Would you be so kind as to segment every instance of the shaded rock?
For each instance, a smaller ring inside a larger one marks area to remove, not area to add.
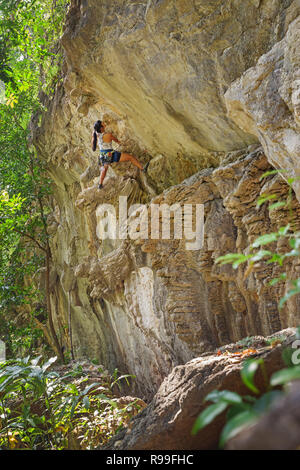
[[[292,0],[269,0],[261,2],[250,0],[231,2],[209,2],[202,0],[195,4],[186,0],[151,2],[145,1],[128,4],[125,0],[100,2],[96,0],[82,1],[72,0],[62,40],[65,56],[63,88],[58,90],[50,111],[53,117],[57,113],[57,119],[44,119],[38,145],[43,146],[52,159],[66,163],[65,152],[70,152],[68,159],[73,158],[74,145],[81,149],[81,155],[85,154],[90,142],[93,123],[102,115],[117,131],[127,149],[139,156],[145,146],[151,156],[163,155],[171,160],[167,167],[176,165],[178,153],[185,160],[191,161],[198,169],[217,164],[222,153],[243,147],[258,140],[247,131],[243,131],[227,116],[224,95],[227,88],[277,42],[282,39],[291,21],[296,18],[297,13]],[[166,179],[162,176],[164,187],[180,182],[181,171],[176,171]]]
[[[291,383],[288,394],[281,399],[274,403],[269,412],[256,423],[243,431],[229,441],[226,447],[229,450],[294,450],[299,449],[300,441],[300,412],[299,408],[300,394],[300,382],[296,381]]]

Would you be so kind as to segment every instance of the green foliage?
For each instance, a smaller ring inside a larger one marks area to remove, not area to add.
[[[259,359],[255,360],[251,360],[245,361],[241,373],[242,380],[247,387],[253,392],[257,394],[260,392],[254,384],[253,380],[256,372],[260,365],[264,364],[263,363],[262,359]]]
[[[290,381],[294,380],[298,380],[300,377],[300,367],[295,366],[294,368],[289,368],[283,369],[273,374],[272,378],[271,379],[271,385],[275,387],[275,386],[282,385]]]
[[[62,375],[51,369],[52,364],[56,361],[56,357],[50,358],[47,362],[41,363],[41,356],[31,360],[29,356],[23,359],[11,360],[0,364],[0,449],[24,448],[29,449],[54,449],[58,450],[73,447],[75,440],[80,448],[93,448],[105,441],[126,424],[132,415],[132,411],[141,409],[135,400],[126,406],[120,407],[111,392],[112,387],[116,380],[120,381],[123,377],[108,378],[100,382],[85,384],[89,377],[84,377],[80,367]]]
[[[226,390],[221,391],[215,390],[210,393],[205,397],[204,402],[214,402],[205,408],[196,419],[191,432],[194,435],[227,410],[226,419],[226,423],[221,433],[219,441],[219,446],[223,448],[227,441],[251,424],[256,422],[262,415],[268,411],[273,403],[285,394],[285,387],[278,391],[278,386],[283,387],[293,380],[300,380],[300,366],[295,366],[291,363],[290,358],[287,361],[286,348],[283,352],[283,360],[288,363],[288,367],[273,373],[269,381],[266,375],[264,363],[263,359],[249,359],[245,361],[241,370],[241,379],[245,386],[253,393],[259,397],[251,395],[241,396],[234,392]],[[255,383],[255,375],[260,368],[265,381],[264,394],[260,391]]]
[[[271,347],[274,343],[278,343],[278,342],[282,343],[286,338],[286,336],[284,335],[278,335],[271,337],[267,339],[266,340],[267,344],[271,345]]]
[[[14,339],[27,331],[25,327],[32,324],[31,320],[35,313],[29,309],[29,305],[44,303],[43,296],[32,283],[27,282],[39,268],[44,266],[48,240],[47,229],[47,216],[49,212],[48,198],[51,193],[51,183],[45,172],[45,164],[29,143],[29,130],[31,118],[45,109],[45,101],[41,102],[41,96],[50,95],[59,79],[57,74],[61,60],[58,44],[67,4],[67,0],[0,0],[0,79],[5,83],[5,100],[1,99],[0,108],[0,335],[9,347],[9,356],[15,348]],[[29,313],[26,323],[20,324],[20,311]]]

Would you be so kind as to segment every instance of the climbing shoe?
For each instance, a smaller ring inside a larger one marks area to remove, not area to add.
[[[103,184],[98,184],[98,189],[102,189],[103,188]]]
[[[145,166],[142,171],[145,173],[146,173],[150,162],[147,162]]]

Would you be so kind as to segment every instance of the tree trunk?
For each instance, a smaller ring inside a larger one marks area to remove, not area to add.
[[[70,347],[71,357],[73,361],[75,359],[74,354],[73,345],[72,334],[72,330],[71,313],[70,295],[70,290],[68,293],[68,313],[69,333]]]
[[[58,338],[56,334],[54,326],[51,306],[50,295],[50,256],[51,258],[50,252],[50,248],[47,240],[46,263],[46,294],[47,306],[48,316],[50,331],[55,349],[55,351],[62,362],[64,362],[64,358],[61,346],[60,345]]]

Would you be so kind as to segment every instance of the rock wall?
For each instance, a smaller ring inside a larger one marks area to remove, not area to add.
[[[246,71],[225,93],[225,100],[229,114],[244,131],[256,135],[261,142],[271,164],[276,168],[286,170],[285,178],[294,178],[293,186],[299,200],[300,195],[299,174],[300,137],[299,133],[300,113],[300,56],[298,48],[300,43],[300,18],[298,17],[290,26],[284,39],[273,46],[271,50],[260,58],[255,66]]]
[[[261,174],[274,167],[288,169],[294,176],[298,174],[299,130],[299,20],[300,6],[298,1],[278,0],[187,1],[183,0],[121,1],[72,0],[61,42],[64,53],[63,75],[40,125],[33,128],[33,142],[47,162],[48,172],[53,181],[53,213],[48,217],[53,265],[51,280],[53,309],[61,342],[69,349],[67,326],[70,311],[75,354],[97,359],[111,370],[116,367],[137,376],[135,392],[149,398],[172,368],[220,345],[254,334],[268,334],[299,322],[298,300],[293,298],[280,312],[276,305],[287,286],[279,284],[270,289],[267,282],[279,272],[277,268],[257,263],[252,273],[245,277],[244,267],[234,270],[228,266],[218,266],[213,263],[219,255],[243,250],[259,235],[277,228],[287,220],[288,214],[282,209],[269,213],[266,205],[256,208],[258,196],[268,191],[284,197],[288,187],[280,174],[261,180]],[[129,204],[145,204],[150,212],[150,203],[204,204],[204,244],[200,250],[186,250],[184,240],[130,240],[100,240],[96,232],[103,222],[98,210],[104,202],[118,209],[119,196],[127,196]],[[93,122],[102,118],[122,142],[122,149],[134,154],[144,163],[150,161],[147,177],[127,163],[111,165],[102,191],[97,190],[98,177],[97,156],[90,150]],[[299,266],[295,260],[288,268],[292,274],[298,274]],[[293,202],[294,213],[298,216],[299,206],[295,196]]]

